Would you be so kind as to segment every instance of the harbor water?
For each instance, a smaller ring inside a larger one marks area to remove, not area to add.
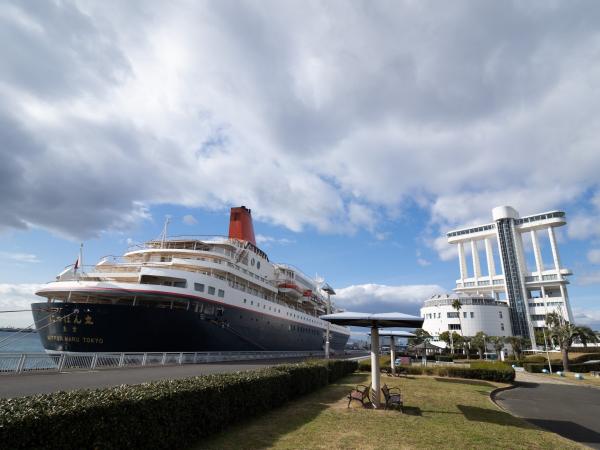
[[[0,331],[0,353],[28,353],[45,352],[37,332],[14,332]]]

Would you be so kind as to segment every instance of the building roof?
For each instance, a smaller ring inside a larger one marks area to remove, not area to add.
[[[384,337],[414,337],[417,336],[413,333],[407,331],[395,330],[385,330],[383,329],[378,332],[379,336]]]

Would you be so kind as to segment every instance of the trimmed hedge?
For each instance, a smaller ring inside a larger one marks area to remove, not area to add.
[[[523,365],[524,370],[531,373],[541,373],[543,369],[548,369],[548,363],[539,362],[541,363],[535,362],[524,362]],[[553,363],[551,364],[553,372],[563,370],[563,365],[559,363]]]
[[[489,362],[475,362],[469,367],[465,367],[449,365],[445,366],[422,366],[418,365],[402,366],[406,370],[408,374],[415,375],[432,375],[472,379],[476,379],[507,383],[512,383],[515,378],[515,371],[511,366],[500,362],[495,363]],[[361,371],[363,367],[358,366]]]
[[[371,361],[370,357],[368,358],[360,361],[358,365],[358,370],[363,371],[370,371],[371,369]],[[391,365],[390,360],[391,359],[389,355],[385,356],[380,356],[379,360],[380,366],[381,367],[388,367]]]
[[[569,364],[569,371],[573,372],[586,373],[593,371],[600,371],[600,363],[595,364]],[[541,373],[543,369],[548,369],[548,364],[536,363],[524,363],[524,368],[527,372],[536,373]],[[554,372],[563,370],[563,365],[560,363],[552,363],[552,371]]]
[[[260,414],[279,406],[291,399],[325,386],[329,379],[346,375],[357,368],[356,362],[332,361],[321,363],[290,364],[267,369],[230,374],[212,375],[101,389],[64,392],[0,400],[0,441],[2,448],[19,449],[26,448],[69,449],[96,448],[100,449],[125,448],[182,448],[193,444],[203,437],[222,430],[233,422]]]
[[[454,358],[452,356],[444,355],[436,355],[435,358],[436,361],[445,362],[452,362]]]

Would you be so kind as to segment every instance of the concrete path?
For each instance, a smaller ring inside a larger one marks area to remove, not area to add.
[[[494,399],[500,406],[514,415],[523,418],[533,424],[593,448],[600,449],[600,389],[588,386],[578,386],[556,379],[545,379],[540,376],[519,373],[517,379],[517,387],[498,393]]]
[[[127,384],[136,384],[164,379],[172,379],[219,373],[227,373],[262,368],[285,362],[277,359],[277,361],[245,362],[209,364],[195,364],[179,366],[170,366],[135,368],[94,371],[36,374],[16,375],[0,375],[0,398],[8,398],[60,391],[68,391],[78,389],[90,389]]]

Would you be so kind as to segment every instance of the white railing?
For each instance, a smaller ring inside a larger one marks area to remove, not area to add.
[[[324,355],[323,351],[255,351],[240,351],[238,352],[170,352],[104,353],[69,353],[57,354],[35,353],[0,353],[0,375],[9,375],[44,372],[89,371],[93,370],[175,365],[256,360],[287,358],[320,357]]]

